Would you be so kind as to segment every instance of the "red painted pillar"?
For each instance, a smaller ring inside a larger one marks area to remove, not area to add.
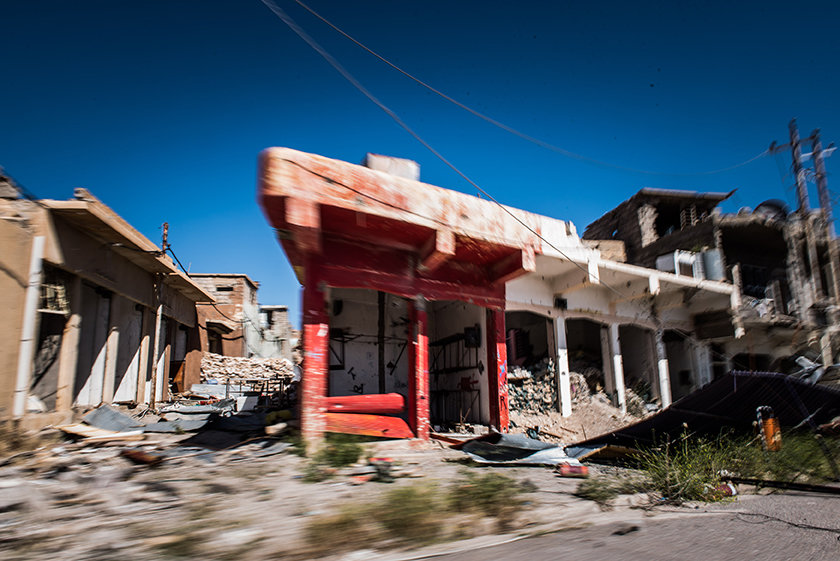
[[[328,358],[329,330],[324,288],[318,272],[317,266],[310,262],[306,265],[303,293],[303,319],[304,361],[300,395],[300,405],[301,433],[308,450],[314,452],[319,447],[326,425],[326,403],[328,376]]]
[[[410,321],[409,343],[408,418],[408,423],[416,437],[424,440],[429,438],[429,383],[428,358],[427,313],[425,309],[425,300],[419,297],[417,301],[408,301]]]
[[[507,379],[507,362],[505,336],[505,325],[504,310],[487,309],[486,321],[487,339],[487,355],[489,383],[491,425],[497,427],[500,432],[507,432],[509,427],[509,417]]]

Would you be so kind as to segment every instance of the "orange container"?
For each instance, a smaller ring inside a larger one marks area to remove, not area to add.
[[[767,450],[772,451],[779,451],[781,448],[782,439],[778,419],[774,417],[771,417],[762,419],[762,427],[765,445]]]

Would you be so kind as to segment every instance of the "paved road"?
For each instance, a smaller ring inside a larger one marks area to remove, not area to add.
[[[435,560],[468,561],[504,560],[517,561],[537,561],[563,559],[578,561],[639,561],[678,560],[682,561],[753,560],[770,561],[781,560],[840,561],[840,497],[790,493],[785,495],[747,496],[732,504],[712,507],[679,517],[647,519],[640,523],[614,523],[531,538],[488,548],[436,557]],[[766,517],[774,517],[798,524],[838,529],[834,532],[798,527]]]

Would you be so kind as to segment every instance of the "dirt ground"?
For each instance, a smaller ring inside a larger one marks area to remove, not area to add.
[[[115,445],[51,442],[39,449],[0,460],[0,558],[11,560],[81,560],[122,558],[140,560],[188,558],[254,560],[311,558],[304,530],[315,517],[335,513],[345,507],[374,501],[393,488],[424,482],[444,487],[468,470],[501,473],[528,487],[522,506],[503,520],[505,536],[542,532],[585,525],[596,521],[652,516],[646,511],[629,509],[639,498],[623,498],[616,509],[605,513],[594,503],[572,495],[581,480],[558,477],[549,467],[483,468],[467,465],[464,454],[436,441],[384,441],[367,444],[367,455],[391,457],[398,477],[393,483],[359,482],[352,476],[362,465],[341,469],[331,478],[318,483],[305,483],[302,478],[309,461],[290,452],[264,447],[264,442],[249,443],[230,450],[199,453],[181,446],[188,435],[161,435],[139,443]],[[460,545],[502,539],[498,520],[473,516],[461,521],[458,534]],[[120,453],[127,447],[169,455],[157,468],[135,464]],[[360,559],[394,558],[407,553],[404,545],[385,543],[382,550],[367,550]],[[434,545],[438,550],[455,547],[449,543]],[[602,469],[592,465],[593,474]]]

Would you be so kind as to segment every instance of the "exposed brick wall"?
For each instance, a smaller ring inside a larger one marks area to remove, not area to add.
[[[216,299],[216,305],[202,304],[197,305],[197,311],[200,328],[201,348],[205,351],[209,351],[209,344],[207,330],[207,322],[217,322],[234,329],[229,333],[222,335],[222,353],[226,356],[247,356],[248,352],[242,324],[244,311],[251,301],[256,302],[256,290],[247,280],[244,276],[192,276],[193,280]]]

